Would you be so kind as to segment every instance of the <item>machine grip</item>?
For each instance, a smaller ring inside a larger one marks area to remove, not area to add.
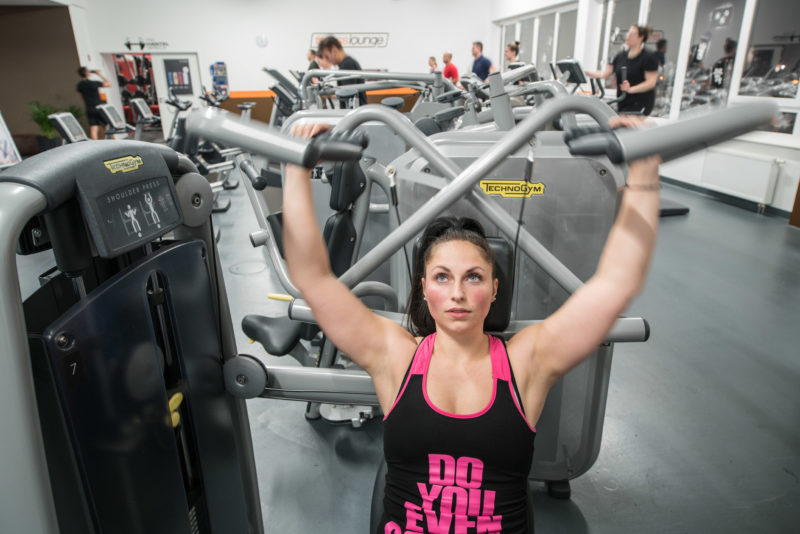
[[[769,102],[757,102],[724,109],[668,124],[644,130],[619,130],[582,136],[568,141],[570,152],[574,155],[596,155],[605,154],[614,163],[630,161],[657,154],[661,156],[663,161],[668,161],[736,137],[770,122],[777,112],[776,104]]]
[[[250,181],[255,190],[260,191],[264,189],[267,185],[267,180],[255,169],[250,161],[244,158],[239,164],[240,169]]]

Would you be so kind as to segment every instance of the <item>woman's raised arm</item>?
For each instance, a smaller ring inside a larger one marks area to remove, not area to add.
[[[413,354],[414,339],[405,329],[393,322],[374,314],[337,279],[331,270],[328,254],[314,214],[311,187],[311,170],[287,164],[283,196],[283,236],[285,257],[290,278],[310,307],[318,324],[333,343],[357,364],[363,368],[375,379],[388,370],[387,357],[390,348],[395,348],[403,340],[411,344]],[[294,126],[292,134],[309,139],[327,129],[327,125],[313,124]]]
[[[541,323],[522,329],[509,343],[509,353],[517,356],[527,378],[534,378],[547,388],[590,355],[602,343],[616,320],[643,286],[656,238],[659,216],[659,182],[658,167],[661,159],[655,156],[630,163],[628,180],[617,217],[608,237],[595,274],[553,314]],[[633,117],[617,117],[612,124],[635,127],[639,120]]]

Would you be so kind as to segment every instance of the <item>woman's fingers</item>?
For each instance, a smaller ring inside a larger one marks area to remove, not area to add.
[[[330,125],[322,123],[300,123],[293,125],[290,131],[291,135],[302,138],[309,139],[325,131],[330,130]]]

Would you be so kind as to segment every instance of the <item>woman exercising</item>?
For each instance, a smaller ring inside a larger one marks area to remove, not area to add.
[[[515,63],[519,61],[518,57],[519,51],[519,41],[515,41],[506,45],[504,52],[504,56],[506,60],[506,64]]]
[[[626,35],[625,43],[627,48],[615,56],[612,62],[600,71],[585,71],[589,77],[606,79],[614,72],[617,78],[618,90],[625,93],[625,97],[619,104],[619,112],[650,114],[655,102],[655,89],[658,77],[658,59],[654,53],[645,48],[644,44],[652,31],[650,26],[632,25]]]
[[[424,232],[418,253],[408,311],[411,331],[370,311],[333,275],[313,210],[309,170],[287,164],[284,188],[284,246],[289,275],[313,311],[315,319],[333,343],[371,376],[384,415],[384,451],[388,469],[379,534],[400,534],[404,532],[528,532],[527,478],[531,467],[536,424],[548,392],[559,379],[594,352],[643,283],[653,249],[659,215],[658,157],[631,162],[627,187],[594,276],[545,321],[522,329],[506,343],[484,332],[483,324],[498,288],[492,253],[479,223],[469,219],[442,218],[431,223]],[[293,127],[294,134],[308,139],[328,128],[323,125],[304,124]],[[633,127],[638,123],[634,117],[616,117],[611,125]]]

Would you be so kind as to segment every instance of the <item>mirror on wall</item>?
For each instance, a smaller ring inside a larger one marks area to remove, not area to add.
[[[781,0],[759,0],[754,17],[738,94],[752,96],[786,98],[796,98],[798,91],[798,79],[800,75],[800,2]]]
[[[721,106],[727,103],[734,62],[738,45],[745,0],[699,0],[695,15],[689,56],[686,60],[687,67],[681,101],[681,111],[703,106]]]
[[[679,47],[683,24],[684,13],[686,4],[686,0],[675,0],[671,2],[652,2],[648,18],[648,24],[654,29],[646,45],[657,54],[659,61],[659,70],[655,103],[650,116],[667,117],[670,113],[671,105]]]

